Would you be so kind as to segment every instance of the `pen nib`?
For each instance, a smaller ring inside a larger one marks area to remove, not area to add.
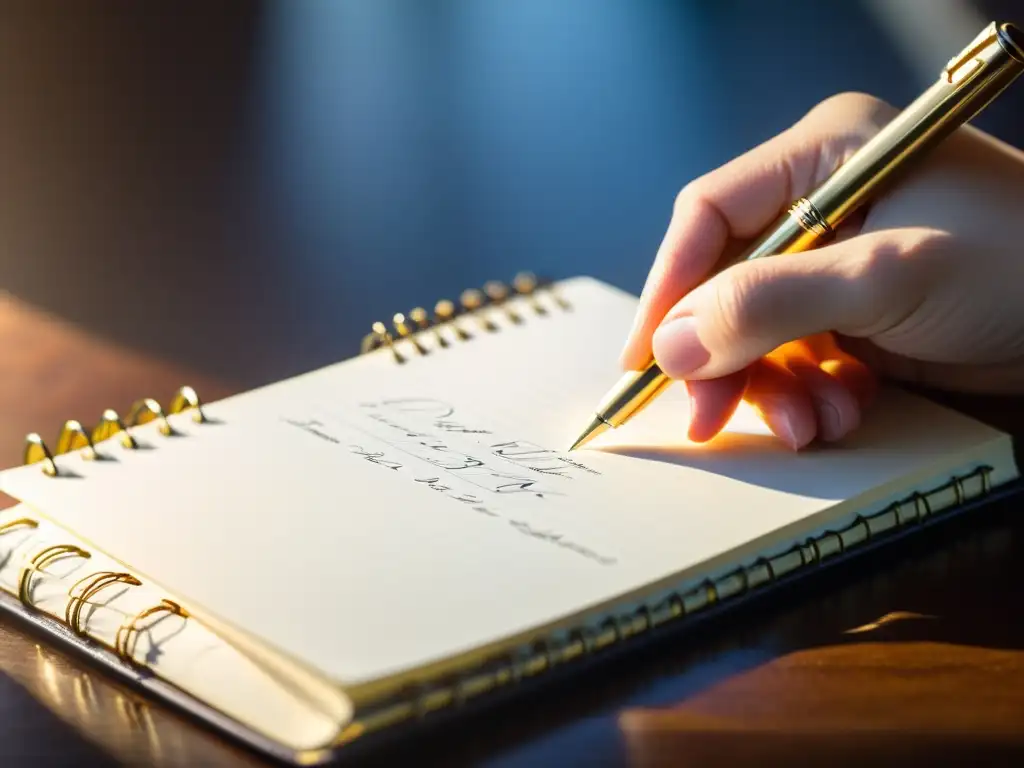
[[[581,434],[570,448],[569,453],[583,446],[608,429],[609,425],[603,420],[596,416],[589,426]]]

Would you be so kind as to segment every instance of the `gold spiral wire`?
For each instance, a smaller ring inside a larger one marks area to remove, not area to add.
[[[99,456],[95,445],[115,437],[124,449],[132,450],[139,447],[130,429],[155,421],[160,435],[169,436],[175,433],[168,419],[169,415],[190,412],[194,422],[200,424],[207,421],[201,399],[194,388],[186,385],[180,388],[173,397],[166,411],[158,401],[152,398],[143,398],[134,403],[123,420],[115,409],[105,409],[97,425],[92,430],[86,429],[80,421],[73,419],[64,422],[52,450],[38,432],[27,435],[23,458],[24,465],[41,464],[43,473],[56,478],[61,472],[55,460],[57,456],[78,451],[84,460],[96,460]]]
[[[68,591],[69,599],[65,608],[65,623],[74,633],[85,636],[86,632],[81,623],[82,611],[83,607],[88,604],[89,600],[101,591],[115,584],[121,583],[131,586],[138,586],[142,583],[131,574],[124,572],[101,571],[89,575],[76,582]]]
[[[146,608],[123,622],[116,632],[114,643],[114,651],[125,661],[135,663],[135,654],[139,638],[143,629],[139,626],[142,621],[160,613],[188,618],[189,614],[181,605],[174,601],[165,598],[159,604]]]
[[[18,598],[25,607],[31,607],[31,583],[33,575],[42,572],[47,565],[65,556],[73,556],[88,559],[92,557],[91,553],[75,545],[67,544],[55,544],[44,548],[35,554],[22,568],[19,574],[18,587]]]
[[[426,356],[433,350],[448,348],[451,344],[472,340],[475,334],[490,334],[499,332],[502,328],[493,318],[500,315],[513,325],[525,324],[529,311],[538,316],[548,315],[551,310],[541,299],[542,294],[548,295],[555,308],[565,311],[571,310],[571,305],[556,289],[554,284],[540,281],[532,272],[521,272],[509,283],[496,280],[487,281],[481,288],[468,288],[460,294],[457,302],[447,298],[436,301],[432,314],[422,306],[415,307],[407,313],[395,313],[390,326],[381,321],[373,322],[371,332],[362,339],[360,352],[364,354],[387,347],[396,363],[405,364],[411,355]],[[516,304],[515,299],[519,299],[525,310]]]

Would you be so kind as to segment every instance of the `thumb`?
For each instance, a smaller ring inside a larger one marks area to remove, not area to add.
[[[785,343],[830,330],[848,336],[869,337],[895,327],[920,305],[927,285],[913,259],[906,258],[921,242],[921,236],[912,231],[899,230],[869,233],[811,251],[742,262],[726,269],[689,293],[670,310],[654,334],[652,343],[655,360],[668,376],[678,379],[710,379],[738,372]]]

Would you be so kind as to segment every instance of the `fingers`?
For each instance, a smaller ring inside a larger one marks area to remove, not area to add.
[[[769,429],[791,449],[798,450],[812,442],[818,433],[818,420],[813,401],[807,389],[801,385],[800,379],[788,368],[769,358],[764,358],[750,367],[750,380],[745,399],[758,413]]]
[[[928,284],[921,272],[921,261],[907,257],[918,250],[928,233],[901,230],[872,233],[816,250],[736,264],[695,289],[673,307],[653,335],[653,356],[666,374],[677,379],[719,378],[747,367],[783,344],[831,330],[860,338],[888,332],[909,317],[923,301]]]
[[[794,360],[786,367],[797,379],[810,399],[815,415],[815,437],[825,442],[838,441],[861,425],[861,405],[854,392],[837,377],[830,374],[818,366],[806,361]]]
[[[798,450],[815,441],[832,442],[840,440],[858,428],[871,401],[875,387],[872,375],[863,363],[842,352],[826,335],[809,342],[796,342],[757,362],[739,373],[718,379],[687,381],[691,401],[691,420],[688,437],[695,442],[708,442],[725,428],[742,398],[755,408],[771,431],[792,449]]]
[[[686,383],[690,399],[690,422],[687,436],[690,441],[701,443],[710,441],[724,429],[742,400],[748,385],[748,372],[744,370],[719,379],[690,381]]]
[[[726,245],[728,234],[726,223],[719,213],[709,202],[700,198],[684,203],[677,201],[676,209],[647,279],[627,342],[620,356],[620,364],[627,370],[642,368],[651,358],[651,335],[664,315],[678,299],[700,282],[711,269]]]
[[[672,219],[648,277],[634,322],[620,359],[626,369],[639,369],[652,357],[651,336],[669,310],[711,273],[726,251],[738,251],[742,245],[762,232],[794,199],[810,192],[890,118],[893,110],[878,99],[858,94],[845,94],[822,103],[790,129],[690,184],[678,195]]]
[[[866,409],[873,401],[879,385],[877,376],[866,362],[843,350],[833,334],[820,334],[801,341],[811,351],[811,358],[824,371],[838,380],[856,397],[862,408]]]

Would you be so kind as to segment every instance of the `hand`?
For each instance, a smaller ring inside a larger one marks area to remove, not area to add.
[[[794,126],[744,155],[687,185],[677,198],[671,223],[652,267],[622,359],[625,369],[639,369],[653,357],[668,376],[685,380],[693,405],[688,437],[701,443],[720,433],[742,398],[759,410],[770,430],[796,450],[817,439],[835,442],[857,428],[881,377],[952,390],[995,393],[1024,393],[1024,154],[971,127],[963,127],[933,151],[899,185],[839,229],[836,241],[813,251],[739,263],[709,278],[719,260],[739,253],[795,199],[813,190],[897,113],[893,108],[867,95],[843,94],[819,104]]]

